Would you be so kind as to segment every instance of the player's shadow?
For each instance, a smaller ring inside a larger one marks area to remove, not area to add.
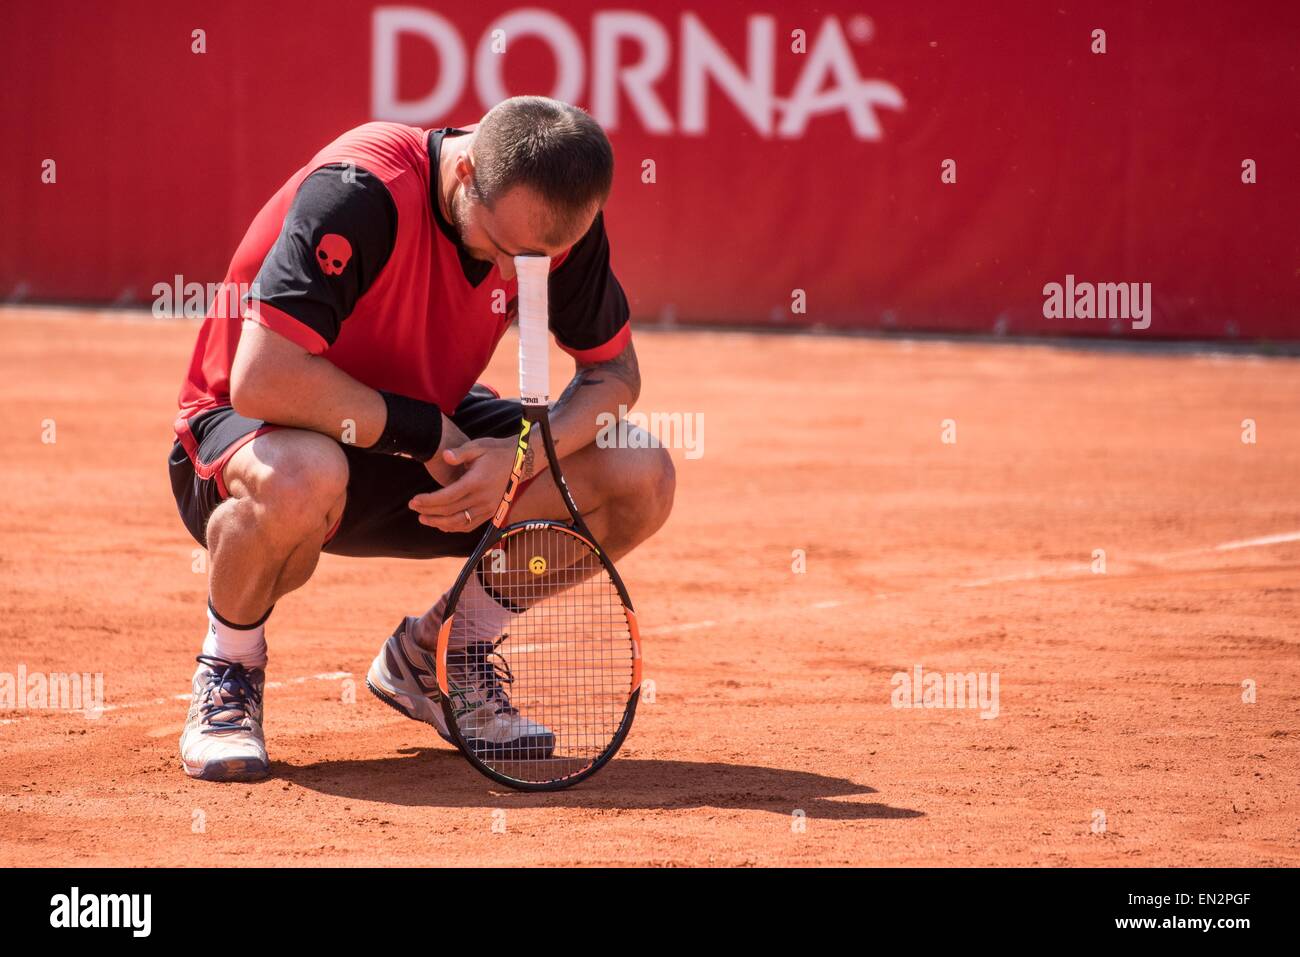
[[[877,792],[871,787],[842,778],[807,771],[737,764],[617,757],[594,777],[569,789],[547,793],[518,792],[489,781],[466,763],[455,750],[436,748],[402,748],[393,757],[324,761],[303,765],[272,762],[272,776],[318,792],[360,800],[398,805],[443,807],[562,806],[620,809],[686,809],[700,807],[765,810],[788,816],[799,808],[810,818],[841,820],[912,818],[923,816],[921,811],[853,799]]]

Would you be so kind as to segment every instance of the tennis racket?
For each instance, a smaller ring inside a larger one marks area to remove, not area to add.
[[[514,465],[500,503],[484,535],[452,586],[437,643],[438,680],[449,731],[470,763],[490,779],[520,790],[543,791],[569,787],[595,774],[618,751],[633,722],[641,681],[641,659],[636,619],[628,593],[609,556],[599,546],[578,511],[561,470],[549,426],[548,257],[516,256],[522,421]],[[540,442],[569,515],[568,521],[536,520],[505,524],[517,493],[529,444]],[[484,615],[481,604],[460,601],[467,585],[477,585],[510,614],[506,626],[490,639],[465,616]]]

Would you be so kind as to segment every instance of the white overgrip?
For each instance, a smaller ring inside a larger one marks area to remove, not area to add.
[[[520,394],[524,405],[546,405],[549,401],[549,339],[548,286],[551,258],[543,256],[515,256],[514,260],[518,287],[519,356]]]

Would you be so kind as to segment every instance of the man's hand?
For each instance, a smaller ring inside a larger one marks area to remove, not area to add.
[[[518,441],[517,437],[468,440],[449,419],[444,418],[442,447],[426,467],[443,489],[414,497],[408,505],[419,514],[421,523],[449,532],[467,531],[492,517],[513,468]],[[598,433],[599,414],[634,405],[640,391],[640,375],[634,348],[630,340],[618,356],[596,363],[575,363],[575,375],[551,411],[550,419],[556,452],[561,458],[589,445]],[[528,444],[522,471],[525,480],[547,469],[545,453],[539,438]]]
[[[491,518],[497,507],[514,465],[518,438],[478,438],[442,451],[429,464],[439,460],[459,475],[438,491],[415,496],[408,505],[419,514],[420,523],[449,532],[464,532]],[[530,442],[523,473],[525,479],[534,474],[538,456]],[[436,480],[441,481],[431,466],[430,471]]]
[[[442,436],[439,448],[435,455],[425,463],[426,469],[434,480],[445,488],[455,482],[463,472],[461,464],[451,457],[451,451],[464,445],[468,440],[467,435],[444,414],[442,424]]]

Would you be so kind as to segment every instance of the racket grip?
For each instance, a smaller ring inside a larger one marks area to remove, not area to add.
[[[548,285],[551,259],[543,256],[516,256],[514,260],[518,284],[519,360],[520,392],[523,404],[527,406],[546,406],[549,401],[549,342]]]

